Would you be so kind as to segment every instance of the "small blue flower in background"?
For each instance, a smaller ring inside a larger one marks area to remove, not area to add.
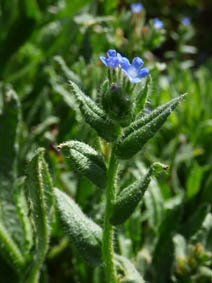
[[[100,60],[108,67],[113,68],[117,68],[119,64],[119,59],[120,61],[119,57],[121,56],[120,54],[116,52],[116,50],[111,49],[109,50],[108,50],[107,54],[108,58],[104,57],[105,56],[100,56]]]
[[[153,20],[154,24],[154,27],[157,29],[162,29],[164,26],[163,22],[158,18],[154,18]]]
[[[125,75],[129,78],[130,82],[134,83],[138,83],[142,80],[141,79],[147,76],[149,72],[149,69],[147,68],[142,68],[143,64],[144,64],[143,60],[139,57],[135,57],[132,62],[132,65],[126,57],[122,57],[120,60],[120,64]]]
[[[183,25],[189,25],[191,23],[191,19],[188,17],[183,17],[181,21]]]
[[[143,8],[143,5],[140,3],[134,3],[130,5],[131,11],[134,13],[140,13]]]
[[[150,114],[152,112],[151,108],[147,107],[146,106],[144,110],[146,114]]]

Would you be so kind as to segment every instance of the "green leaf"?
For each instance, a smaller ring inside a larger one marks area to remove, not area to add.
[[[96,130],[99,136],[110,142],[115,140],[117,137],[119,133],[119,126],[114,123],[114,121],[107,117],[106,113],[89,97],[84,94],[74,82],[69,81],[70,83],[71,89],[77,100],[80,104],[80,108],[82,113],[84,116],[86,121],[90,126]]]
[[[103,108],[103,101],[102,99],[107,92],[110,86],[110,83],[108,79],[104,81],[101,85],[100,89],[98,93],[98,97],[102,105]]]
[[[74,170],[83,175],[84,175],[93,182],[93,183],[101,188],[105,188],[106,184],[106,166],[103,159],[101,155],[96,152],[93,148],[86,144],[82,142],[74,141],[70,141],[60,145],[56,148],[61,149],[62,149],[65,154],[66,155],[70,158],[73,169]]]
[[[125,129],[121,138],[117,143],[116,150],[116,155],[121,159],[126,159],[130,158],[139,151],[140,151],[144,144],[151,138],[152,138],[161,127],[171,113],[182,100],[185,95],[181,95],[181,96],[176,98],[154,110],[152,113],[134,121],[130,126]]]
[[[115,254],[115,262],[116,268],[120,278],[120,283],[142,283],[146,282],[144,280],[131,262],[126,258],[122,256]]]
[[[107,81],[106,80],[102,88],[103,89],[107,86],[107,88],[106,91],[102,92],[101,97],[101,104],[106,113],[108,114],[111,119],[115,121],[123,127],[130,124],[130,123],[132,119],[131,110],[132,106],[132,102],[129,96],[124,88],[119,86],[115,84],[108,84],[108,87],[107,85]]]
[[[12,55],[16,53],[21,46],[27,41],[29,37],[32,33],[36,24],[36,19],[28,16],[28,13],[25,8],[24,8],[16,19],[10,25],[9,29],[6,36],[3,42],[1,39],[0,52],[1,55],[0,60],[0,66],[1,64],[0,74],[1,80],[2,78],[5,70],[5,66],[8,62]],[[22,2],[29,2],[26,0],[21,2],[24,4],[19,6],[25,7],[25,3]],[[22,30],[21,34],[20,30]],[[25,27],[24,29],[22,28]]]
[[[211,192],[212,184],[212,174],[209,174],[209,176],[205,182],[204,186],[201,193],[201,202],[205,202],[212,203],[212,196]]]
[[[212,223],[212,215],[211,213],[207,213],[207,214],[204,220],[203,220],[201,225],[197,232],[192,236],[191,241],[194,243],[203,243],[201,244],[205,247],[208,247],[209,250],[211,250],[211,245]]]
[[[101,264],[101,250],[102,230],[100,227],[85,215],[77,204],[69,197],[64,193],[59,190],[60,189],[55,188],[54,190],[56,202],[56,206],[58,213],[59,219],[63,227],[65,233],[84,259],[93,264]]]
[[[28,214],[29,216],[29,209],[28,207],[24,189],[25,187],[25,177],[20,177],[17,181],[15,185],[15,191],[14,193],[16,201],[17,209],[17,213],[22,227],[24,240],[23,250],[25,257],[25,258],[29,258],[29,254],[33,244],[33,235],[32,226]]]
[[[135,107],[133,111],[135,116],[140,113],[144,110],[146,105],[147,105],[149,97],[150,97],[152,88],[152,77],[149,75],[147,78],[145,85],[141,90],[137,92],[135,102]]]
[[[50,228],[49,224],[50,222],[51,210],[53,202],[53,188],[47,165],[44,159],[44,149],[40,148],[32,159],[29,165],[28,171],[28,175],[26,181],[26,191],[30,208],[31,217],[35,235],[35,247],[33,255],[33,261],[29,267],[24,277],[24,282],[31,283],[39,282],[40,273],[40,269],[45,258],[48,249],[50,234]]]
[[[41,18],[41,14],[39,8],[39,6],[36,0],[25,0],[24,3],[25,8],[25,12],[27,16],[27,17],[36,19],[37,20]]]
[[[21,118],[21,113],[20,104],[17,96],[14,91],[10,90],[4,94],[3,100],[4,104],[3,110],[0,114],[0,219],[2,224],[19,247],[21,250],[23,247],[23,233],[20,222],[17,215],[17,209],[14,196],[14,184],[16,180],[17,172],[17,157],[19,146],[18,142],[19,136],[19,130]]]
[[[4,258],[8,263],[16,272],[20,272],[20,270],[24,267],[25,263],[25,260],[21,252],[21,251],[13,240],[8,232],[2,223],[0,221],[0,249],[1,253]]]
[[[153,260],[152,262],[155,270],[155,274],[157,274],[157,282],[160,283],[168,282],[168,280],[170,277],[172,261],[173,261],[174,249],[173,239],[172,237],[174,233],[176,233],[181,217],[181,213],[180,206],[177,206],[173,208],[175,209],[169,210],[168,209],[167,214],[164,218],[163,221],[160,226],[158,238],[156,246],[154,251]]]
[[[203,177],[204,171],[205,173],[206,168],[199,166],[197,162],[195,161],[194,161],[192,170],[191,171],[189,176],[188,177],[186,185],[187,189],[187,195],[188,199],[189,199],[195,196],[199,191],[201,187],[201,182]]]
[[[186,222],[185,220],[181,228],[181,234],[182,234],[188,239],[198,231],[202,225],[203,222],[205,218],[209,212],[211,208],[210,209],[210,204],[205,203],[201,203],[195,210],[193,214],[190,214]]]
[[[162,170],[167,169],[167,166],[164,165],[159,163],[154,163],[150,168],[148,171],[141,180],[136,181],[127,187],[119,194],[114,202],[112,216],[110,219],[111,224],[116,225],[118,225],[126,221],[131,215],[142,198],[146,190],[147,189],[152,177],[156,175]]]
[[[148,189],[143,198],[146,209],[145,213],[148,220],[148,224],[151,228],[155,233],[158,229],[163,217],[164,206],[164,202],[160,188],[160,187],[156,179],[154,177],[150,183]],[[142,176],[147,173],[147,169],[141,161],[137,160],[136,163],[136,170],[133,170],[133,175],[137,178],[135,179],[139,180],[141,175]]]
[[[118,5],[118,0],[112,0],[114,1],[108,0],[106,0],[101,4],[104,5],[105,14],[107,15],[107,14],[111,15],[113,12],[114,11],[117,9]]]
[[[59,66],[66,80],[70,80],[76,82],[74,83],[80,84],[80,79],[74,72],[69,69],[66,63],[62,57],[60,56],[56,56],[55,55],[54,60]]]

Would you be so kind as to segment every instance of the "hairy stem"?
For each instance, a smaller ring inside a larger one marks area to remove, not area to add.
[[[117,278],[116,273],[114,262],[113,239],[113,228],[109,221],[111,215],[112,207],[112,201],[114,200],[115,196],[115,183],[117,170],[118,166],[118,162],[114,154],[114,150],[112,148],[112,150],[109,163],[107,179],[106,200],[105,214],[104,223],[103,239],[102,252],[107,283],[115,283],[117,282]]]

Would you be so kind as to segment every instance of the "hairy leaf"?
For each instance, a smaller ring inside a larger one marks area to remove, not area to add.
[[[63,227],[65,234],[69,237],[71,244],[72,242],[83,258],[90,263],[95,264],[101,264],[101,249],[102,229],[95,223],[85,215],[77,204],[69,197],[64,193],[59,190],[60,189],[55,188],[54,190],[56,202],[56,206],[58,213],[59,218]]]
[[[17,96],[14,91],[10,90],[5,95],[3,100],[4,102],[3,112],[0,115],[0,219],[2,224],[21,249],[23,244],[23,234],[20,222],[17,215],[17,210],[14,195],[14,185],[16,180],[17,170],[17,162],[18,146],[19,130],[21,115],[20,104]]]
[[[167,282],[167,281],[170,277],[172,261],[173,261],[174,251],[173,234],[176,233],[182,215],[180,206],[177,206],[173,208],[175,209],[169,210],[168,209],[167,214],[164,218],[160,226],[158,238],[156,246],[154,251],[153,258],[152,262],[156,272],[157,276],[155,280],[159,283]]]
[[[20,272],[20,270],[24,267],[25,263],[25,260],[23,256],[21,251],[13,240],[8,232],[4,226],[3,226],[0,221],[0,249],[1,253],[4,258],[13,269],[17,272],[17,271]]]
[[[29,165],[28,171],[28,175],[26,181],[26,191],[28,196],[28,200],[30,208],[31,217],[33,222],[33,226],[35,234],[35,243],[34,256],[33,261],[29,267],[24,278],[24,282],[30,283],[34,283],[39,282],[40,273],[40,269],[45,258],[48,248],[50,233],[50,228],[49,223],[50,221],[51,209],[53,201],[53,191],[52,182],[49,173],[47,165],[44,159],[44,149],[40,148],[32,159]]]
[[[101,155],[96,152],[93,148],[86,144],[82,142],[74,141],[69,141],[58,146],[58,149],[63,149],[63,151],[70,159],[74,170],[84,175],[93,182],[93,183],[103,189],[106,185],[106,166],[103,159]]]
[[[87,123],[97,131],[98,135],[108,141],[114,141],[117,137],[119,133],[119,128],[111,119],[107,117],[106,113],[89,97],[84,94],[75,83],[69,81],[73,93],[80,104],[80,109],[84,116]]]
[[[116,154],[120,159],[126,159],[130,158],[139,151],[140,151],[144,144],[151,138],[152,138],[161,127],[171,113],[176,107],[179,103],[183,99],[185,95],[181,95],[180,97],[176,98],[154,110],[152,113],[134,121],[131,125],[124,130],[123,135],[117,143]]]
[[[133,110],[134,114],[135,115],[139,115],[139,113],[142,113],[143,115],[143,111],[145,107],[146,105],[147,107],[148,100],[151,93],[152,85],[152,80],[151,76],[148,76],[145,84],[144,88],[143,88],[139,91],[137,93],[135,101],[135,106]]]
[[[131,215],[142,198],[151,180],[151,177],[154,176],[160,171],[168,168],[162,164],[158,163],[154,163],[150,168],[149,170],[141,180],[136,181],[127,187],[119,194],[114,202],[112,216],[110,219],[111,224],[116,225],[120,224],[126,221],[130,216]]]
[[[23,251],[25,255],[26,258],[29,258],[29,254],[31,247],[32,249],[33,241],[33,233],[31,223],[28,215],[29,211],[26,198],[24,189],[25,185],[25,177],[20,177],[17,181],[15,185],[15,194],[17,209],[17,213],[22,227],[24,240]]]

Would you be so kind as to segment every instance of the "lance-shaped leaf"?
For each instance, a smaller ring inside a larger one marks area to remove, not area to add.
[[[16,182],[15,187],[14,194],[16,201],[17,209],[17,213],[19,217],[23,232],[24,241],[23,250],[25,257],[25,258],[29,258],[30,251],[32,247],[33,243],[33,234],[32,227],[29,216],[29,210],[25,194],[25,182],[26,178],[24,177],[20,177]]]
[[[69,238],[71,243],[76,247],[78,251],[85,260],[92,264],[101,264],[101,249],[102,229],[95,223],[85,215],[77,204],[68,196],[64,193],[59,190],[60,189],[55,188],[54,190],[56,203],[57,212],[58,212],[59,219],[63,227],[65,233]]]
[[[75,201],[63,192],[56,188],[54,188],[57,212],[65,233],[69,238],[71,243],[75,246],[82,257],[90,263],[96,265],[102,263],[101,254],[102,232],[102,228],[86,216],[75,202]],[[140,275],[137,271],[132,263],[130,263],[128,259],[122,256],[115,254],[115,265],[118,273],[120,277],[120,283],[142,283],[143,281]]]
[[[5,260],[16,272],[20,272],[24,266],[25,264],[25,260],[20,250],[14,241],[11,237],[7,230],[1,222],[0,223],[0,250],[1,254]]]
[[[178,228],[180,221],[182,217],[182,209],[181,205],[177,205],[172,208],[173,209],[168,210],[166,214],[163,218],[163,220],[160,225],[158,236],[156,244],[152,258],[152,265],[153,265],[157,275],[157,282],[160,283],[168,282],[170,277],[171,277],[171,268],[173,260],[174,253],[174,249],[173,236],[176,232]]]
[[[99,136],[110,142],[115,140],[117,137],[119,133],[119,127],[114,121],[110,119],[104,111],[89,97],[82,92],[76,84],[70,81],[69,80],[71,88],[71,89],[77,100],[80,104],[80,108],[82,113],[84,116],[86,121],[90,126],[96,130]]]
[[[53,188],[47,165],[44,159],[44,149],[40,148],[32,159],[29,165],[28,171],[28,175],[26,181],[26,191],[30,208],[31,217],[34,230],[36,236],[35,239],[35,247],[33,257],[33,261],[29,267],[24,277],[23,282],[31,283],[35,283],[39,282],[40,273],[40,269],[47,253],[50,235],[50,227],[49,223],[50,221],[51,209],[53,201]]]
[[[138,113],[142,113],[143,114],[142,112],[147,105],[149,97],[150,97],[152,88],[152,78],[150,74],[147,78],[144,88],[139,91],[136,91],[136,88],[135,91],[137,92],[135,101],[135,105],[133,111],[133,112],[136,117]],[[140,89],[139,83],[138,86]]]
[[[121,283],[142,283],[146,282],[144,280],[131,262],[126,258],[122,256],[115,254],[115,264],[117,271],[118,274],[120,278],[119,281]]]
[[[17,96],[15,92],[10,90],[5,93],[1,93],[2,97],[3,105],[3,109],[0,115],[0,220],[5,229],[10,235],[11,239],[13,239],[21,250],[23,248],[24,240],[23,233],[20,222],[17,215],[17,209],[14,196],[14,185],[16,180],[17,172],[17,159],[18,149],[19,129],[21,117],[21,109],[19,101]]]
[[[146,190],[147,189],[152,177],[156,175],[162,170],[167,170],[167,166],[157,162],[153,164],[145,175],[141,180],[136,181],[127,187],[122,191],[121,191],[114,202],[113,210],[112,215],[110,219],[111,224],[116,225],[122,224],[124,222],[129,218],[142,198]]]
[[[185,95],[182,95],[155,109],[152,113],[134,121],[131,125],[124,130],[122,138],[117,142],[116,151],[116,155],[121,159],[126,159],[130,158],[135,154],[140,151],[144,144],[151,138],[152,138],[161,127],[167,119],[171,113],[182,100]]]
[[[71,161],[72,168],[79,173],[86,176],[89,179],[96,185],[100,187],[100,188],[104,188],[106,185],[106,166],[103,159],[101,155],[88,145],[82,142],[76,141],[69,141],[58,146],[58,149],[62,149],[65,154],[65,155],[69,157]]]
[[[66,80],[72,80],[78,84],[80,84],[80,79],[74,72],[70,70],[63,58],[60,56],[56,56],[53,58],[55,62],[59,65],[60,69],[60,72],[61,70]]]

